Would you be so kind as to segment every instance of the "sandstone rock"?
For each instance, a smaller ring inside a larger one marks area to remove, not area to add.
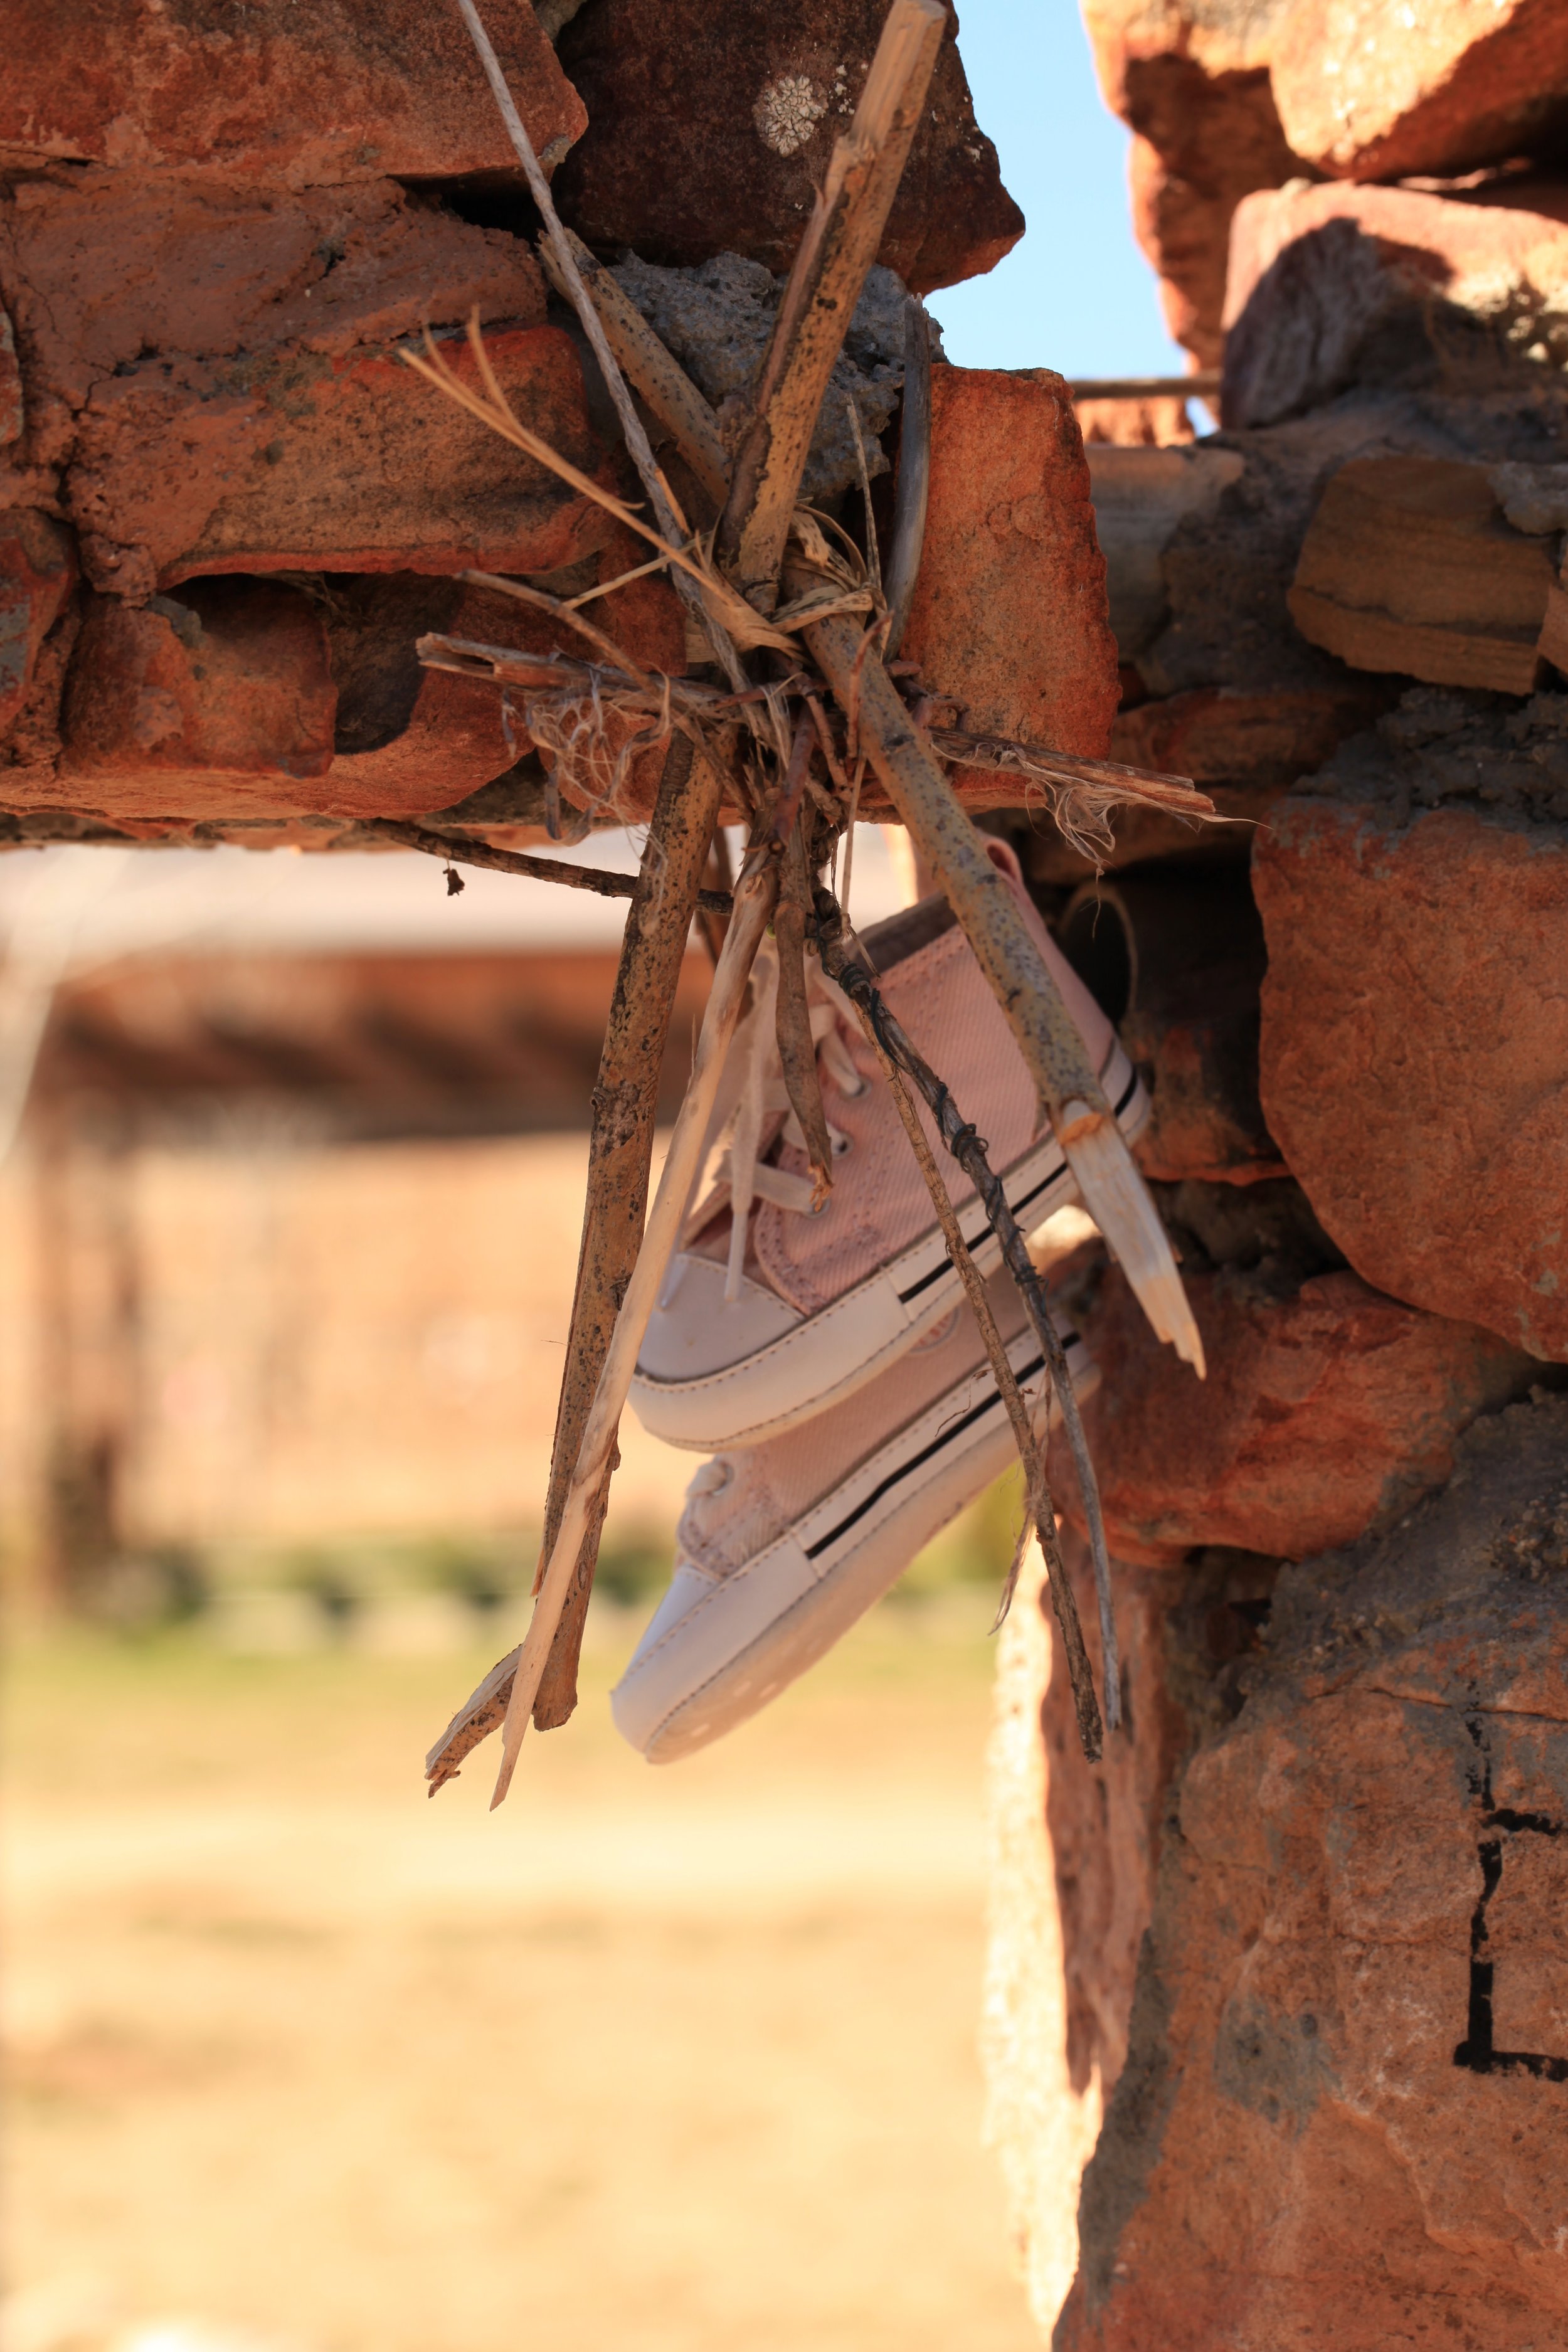
[[[1111,1549],[1127,1559],[1173,1559],[1192,1546],[1220,1545],[1296,1559],[1387,1521],[1451,1474],[1455,1437],[1473,1420],[1521,1391],[1529,1361],[1488,1331],[1418,1311],[1371,1290],[1350,1271],[1297,1275],[1293,1245],[1267,1247],[1254,1265],[1209,1265],[1189,1230],[1184,1247],[1184,1282],[1204,1339],[1209,1375],[1203,1384],[1154,1340],[1119,1269],[1109,1270],[1079,1320],[1103,1381],[1085,1413]],[[1218,1188],[1251,1224],[1275,1209],[1273,1184]],[[1059,1441],[1051,1461],[1058,1504],[1077,1515],[1076,1495]],[[1210,1189],[1183,1185],[1176,1197],[1192,1215],[1192,1195]]]
[[[466,566],[521,573],[553,571],[602,546],[610,528],[604,511],[447,401],[383,347],[334,358],[284,350],[231,361],[148,362],[97,384],[79,417],[66,496],[93,585],[137,597],[199,573],[292,570],[455,572]],[[562,330],[543,327],[495,331],[486,346],[500,383],[522,419],[581,468],[594,474],[608,463],[589,423],[576,350]],[[447,337],[444,354],[462,380],[478,382],[466,341]]]
[[[1562,1937],[1563,1838],[1568,1828],[1568,1620],[1562,1577],[1568,1565],[1568,1404],[1546,1399],[1480,1422],[1458,1443],[1454,1482],[1392,1532],[1280,1574],[1253,1690],[1235,1722],[1201,1748],[1183,1777],[1139,1973],[1129,2054],[1082,2189],[1080,2273],[1055,2341],[1064,2351],[1273,2352],[1285,2344],[1383,2352],[1393,2343],[1515,2352],[1557,2341],[1568,2321],[1568,2286],[1560,2243],[1563,2082],[1568,2078],[1568,1959]]]
[[[331,768],[336,693],[330,673],[325,629],[317,608],[300,591],[265,581],[193,583],[178,601],[162,596],[142,610],[112,598],[91,601],[65,696],[63,772],[73,791],[111,818],[122,802],[129,816],[147,812],[149,793],[187,816],[233,815],[247,806],[260,813],[314,805],[310,789]]]
[[[1233,226],[1225,311],[1226,337],[1221,410],[1226,426],[1262,425],[1328,400],[1353,381],[1439,383],[1468,371],[1479,384],[1507,383],[1510,358],[1525,362],[1526,380],[1568,356],[1568,188],[1557,181],[1506,179],[1484,187],[1442,194],[1405,189],[1297,184],[1249,196],[1238,206]]]
[[[962,725],[1093,757],[1105,752],[1120,691],[1115,645],[1106,614],[1104,561],[1096,543],[1088,471],[1070,399],[1061,378],[1043,370],[1012,374],[945,366],[933,369],[931,482],[924,554],[900,656],[920,665],[926,689],[960,704]]]
[[[1284,132],[1296,153],[1330,175],[1365,180],[1458,176],[1481,165],[1542,152],[1556,143],[1568,113],[1568,22],[1554,0],[1498,0],[1480,12],[1461,0],[1424,0],[1420,9],[1407,12],[1384,0],[1291,0],[1275,22],[1270,45],[1271,84]]]
[[[400,0],[324,0],[310,8],[258,12],[238,0],[209,0],[198,10],[140,8],[111,0],[22,0],[9,12],[8,69],[0,95],[0,155],[163,168],[202,167],[297,187],[394,176],[442,178],[500,170],[517,177],[514,157],[468,34],[456,10],[428,10]],[[550,170],[584,129],[584,112],[529,6],[506,0],[490,10],[487,25],[535,148]]]
[[[1088,0],[1083,9],[1106,101],[1136,133],[1131,162],[1134,226],[1141,244],[1160,277],[1169,331],[1206,367],[1220,363],[1229,223],[1238,200],[1256,189],[1276,187],[1301,172],[1279,126],[1268,79],[1269,34],[1283,0]]]
[[[1358,669],[1403,673],[1435,683],[1485,688],[1523,696],[1532,690],[1541,668],[1540,642],[1557,572],[1544,541],[1515,531],[1505,517],[1485,466],[1454,459],[1384,457],[1352,462],[1330,478],[1306,537],[1288,602],[1302,635]]]
[[[253,361],[276,347],[315,361],[416,332],[424,320],[462,325],[477,305],[483,323],[543,324],[543,280],[525,244],[499,231],[473,227],[384,179],[297,193],[212,178],[91,170],[21,181],[0,203],[0,290],[11,310],[26,362],[30,451],[43,462],[68,454],[74,418],[101,380],[151,360]]]
[[[1254,880],[1270,950],[1262,1003],[1261,1096],[1268,1124],[1331,1236],[1368,1282],[1426,1310],[1485,1326],[1542,1358],[1568,1358],[1568,1231],[1563,1174],[1568,1160],[1568,1006],[1560,982],[1568,958],[1568,737],[1561,698],[1543,696],[1519,712],[1431,695],[1419,698],[1342,755],[1307,794],[1280,803],[1255,851]]]
[[[1105,556],[1110,617],[1121,663],[1132,663],[1171,617],[1162,560],[1167,546],[1187,517],[1213,518],[1225,492],[1246,475],[1246,457],[1237,450],[1194,446],[1161,448],[1091,446],[1086,448],[1098,541]]]
[[[837,135],[851,118],[886,13],[880,0],[795,0],[785,9],[759,0],[733,0],[726,8],[676,11],[656,0],[587,0],[560,34],[560,57],[585,100],[590,124],[556,180],[563,215],[588,243],[611,253],[627,247],[656,264],[695,264],[729,250],[780,271],[788,268]],[[916,138],[878,257],[922,293],[992,268],[1023,235],[1024,219],[1001,185],[994,147],[977,128],[957,46],[954,16],[931,82],[926,121]]]
[[[23,509],[0,517],[0,739],[20,716],[32,685],[41,646],[59,617],[78,577],[69,535],[46,516]]]

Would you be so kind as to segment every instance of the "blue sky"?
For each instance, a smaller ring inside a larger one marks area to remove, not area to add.
[[[1076,0],[958,0],[961,49],[980,124],[999,148],[1004,182],[1025,213],[1029,226],[1018,247],[990,274],[930,298],[950,359],[961,365],[1006,367],[1047,365],[1071,376],[1185,371],[1185,357],[1164,331],[1154,277],[1132,239],[1126,181],[1128,133],[1102,103]]]

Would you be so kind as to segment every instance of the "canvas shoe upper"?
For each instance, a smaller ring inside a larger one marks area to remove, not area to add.
[[[653,1762],[671,1761],[704,1746],[754,1714],[817,1660],[887,1591],[922,1546],[1006,1468],[1015,1453],[1011,1428],[967,1303],[832,1414],[762,1444],[719,1456],[696,1472],[679,1528],[673,1579],[611,1698],[616,1727]],[[1037,1406],[1044,1383],[1040,1348],[1009,1277],[998,1274],[989,1285],[992,1303],[1026,1402]],[[1076,1394],[1086,1397],[1099,1378],[1077,1333],[1061,1332]]]
[[[759,1444],[821,1413],[885,1370],[948,1314],[962,1293],[918,1165],[877,1060],[847,1001],[807,958],[823,1100],[834,1147],[833,1190],[815,1212],[804,1144],[788,1107],[773,1038],[773,966],[762,963],[757,1003],[731,1051],[729,1143],[710,1192],[690,1219],[645,1338],[629,1400],[649,1433],[675,1445],[705,1452]],[[981,1133],[1018,1222],[1026,1231],[1079,1193],[1005,1019],[944,898],[931,898],[865,934],[884,1000]],[[1046,933],[1006,844],[986,845],[1021,903],[1126,1137],[1133,1138],[1148,1118],[1148,1098],[1107,1017]],[[920,1109],[971,1251],[986,1273],[1001,1257],[978,1199]]]

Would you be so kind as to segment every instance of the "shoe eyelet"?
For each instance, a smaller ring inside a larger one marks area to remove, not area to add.
[[[853,1138],[841,1130],[834,1129],[831,1133],[830,1147],[834,1160],[841,1160],[850,1155],[855,1148]]]

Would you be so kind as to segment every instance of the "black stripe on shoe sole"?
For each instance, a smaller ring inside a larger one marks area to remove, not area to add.
[[[915,1471],[927,1464],[992,1411],[1001,1409],[1002,1400],[993,1382],[988,1396],[948,1425],[922,1449],[889,1474],[839,1522],[814,1544],[804,1548],[806,1559],[815,1560],[855,1526],[874,1507]],[[1042,1370],[1045,1359],[1037,1354],[1026,1365],[1016,1370],[1015,1376],[1021,1389]],[[1060,1334],[1064,1349],[1076,1343],[1079,1336],[1075,1330]]]

